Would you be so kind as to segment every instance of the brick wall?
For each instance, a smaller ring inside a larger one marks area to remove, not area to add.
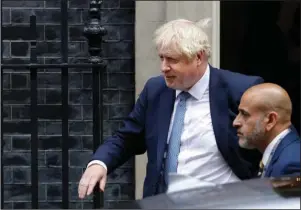
[[[102,25],[108,30],[108,34],[104,37],[103,54],[108,63],[104,78],[104,135],[108,136],[121,125],[121,119],[128,114],[134,103],[134,38],[135,2],[130,0],[103,0]],[[3,96],[4,122],[3,127],[4,139],[4,190],[5,208],[31,208],[31,190],[29,186],[31,179],[30,172],[30,83],[29,70],[4,70],[3,79]],[[60,1],[55,0],[37,1],[22,1],[2,0],[2,36],[3,42],[2,44],[4,63],[27,63],[29,58],[29,35],[27,27],[29,26],[29,16],[34,13],[37,17],[38,42],[37,47],[39,63],[54,63],[60,61]],[[61,167],[62,163],[61,156],[61,121],[60,106],[61,102],[60,69],[44,69],[38,71],[38,96],[39,170],[39,202],[40,208],[61,208],[62,180]],[[92,140],[92,85],[91,70],[69,69],[69,121],[70,149],[69,154],[70,208],[92,208],[92,202],[91,197],[81,202],[77,197],[77,184],[88,161],[91,156],[93,147]],[[83,25],[87,20],[89,0],[69,0],[69,63],[79,62],[88,58],[87,43],[82,35]],[[112,203],[124,200],[134,199],[134,176],[133,159],[118,169],[109,177],[105,193],[105,208],[109,208]]]

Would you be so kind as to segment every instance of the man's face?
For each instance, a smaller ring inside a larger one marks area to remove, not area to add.
[[[199,58],[197,56],[193,57],[195,58],[189,59],[185,56],[170,50],[171,51],[159,51],[159,55],[161,62],[161,69],[163,76],[164,74],[165,81],[167,86],[174,89],[182,90],[186,90],[190,88],[195,84],[198,73],[199,74],[200,70],[199,68],[200,62]]]
[[[263,113],[258,110],[251,99],[247,97],[242,97],[241,102],[239,106],[239,113],[233,123],[233,125],[237,130],[237,134],[239,138],[239,143],[240,147],[247,149],[252,149],[256,148],[256,146],[262,140],[263,140],[266,133],[264,118],[265,117]]]

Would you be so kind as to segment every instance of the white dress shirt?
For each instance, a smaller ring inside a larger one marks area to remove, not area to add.
[[[212,182],[216,184],[221,184],[230,182],[239,181],[239,179],[233,172],[223,158],[218,149],[213,129],[210,109],[209,94],[209,84],[210,70],[208,65],[205,73],[201,79],[188,91],[192,97],[188,98],[186,103],[187,109],[184,120],[184,126],[181,141],[180,152],[178,158],[178,166],[177,173],[187,175],[205,181]],[[175,112],[173,112],[168,135],[167,141],[169,141],[171,129],[173,122]],[[100,164],[106,168],[105,163],[95,160],[90,162],[88,166],[96,163]],[[176,90],[176,96],[178,96],[181,91]],[[174,106],[177,107],[178,99],[177,97]]]
[[[262,161],[263,165],[264,163],[265,168],[267,168],[268,161],[271,155],[271,152],[277,148],[274,148],[276,145],[280,143],[281,139],[285,137],[290,131],[290,129],[286,129],[283,131],[274,138],[269,144],[265,150],[263,154]]]
[[[209,64],[202,78],[188,91],[192,97],[188,98],[186,104],[187,110],[185,114],[183,132],[181,138],[180,152],[178,158],[178,166],[177,173],[194,177],[204,181],[208,181],[217,184],[221,184],[240,180],[239,179],[225,161],[218,149],[213,129],[210,109],[209,92],[209,85],[210,71]],[[168,139],[169,140],[175,112],[173,112],[169,130]],[[178,99],[177,97],[174,106],[174,110],[178,103]],[[176,96],[177,96],[182,92],[177,89]]]

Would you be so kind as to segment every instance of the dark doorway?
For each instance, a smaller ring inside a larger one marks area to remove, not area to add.
[[[250,75],[257,75],[263,77],[266,82],[272,82],[281,86],[287,90],[291,98],[293,106],[292,122],[300,134],[300,1],[269,1],[237,2],[225,1],[221,3],[221,68]]]

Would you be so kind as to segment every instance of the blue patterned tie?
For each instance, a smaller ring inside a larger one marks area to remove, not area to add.
[[[179,101],[176,108],[176,112],[174,116],[173,124],[169,141],[167,154],[165,168],[165,180],[167,185],[168,183],[168,174],[173,172],[177,172],[178,159],[178,155],[180,151],[180,146],[181,136],[184,124],[184,120],[186,109],[186,101],[190,96],[191,95],[187,92],[182,92],[177,96],[179,97]]]

